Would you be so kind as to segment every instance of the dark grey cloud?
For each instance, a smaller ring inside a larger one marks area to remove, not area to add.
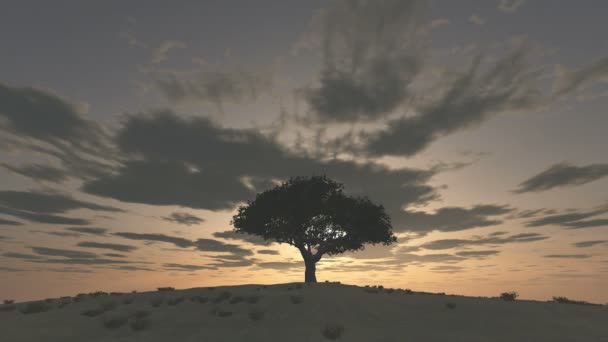
[[[429,269],[433,272],[438,273],[459,273],[465,270],[465,268],[461,266],[447,265],[442,265],[438,266],[432,267]]]
[[[573,246],[581,248],[585,248],[590,247],[597,245],[601,245],[605,244],[608,245],[608,240],[592,240],[588,241],[584,241],[573,243]]]
[[[166,263],[168,264],[163,264],[163,267],[169,270],[182,271],[189,271],[208,270],[214,270],[218,269],[216,267],[201,265],[182,264],[170,263]]]
[[[501,252],[497,250],[483,250],[481,251],[463,251],[454,253],[458,256],[465,257],[484,257],[493,255],[497,255]]]
[[[0,271],[5,272],[21,272],[26,271],[28,270],[16,268],[10,267],[0,266]]]
[[[122,266],[113,267],[113,269],[119,270],[130,271],[156,271],[153,269],[139,266],[127,265],[120,265]]]
[[[256,245],[263,246],[268,246],[274,243],[270,240],[265,240],[259,236],[228,230],[230,231],[214,232],[212,235],[217,238],[241,241]]]
[[[512,243],[521,243],[539,241],[547,239],[550,237],[535,233],[524,233],[520,234],[517,234],[505,237],[495,236],[481,237],[477,237],[470,239],[445,239],[430,241],[419,246],[423,248],[433,250],[439,250],[474,246],[489,245],[498,245]]]
[[[413,42],[425,21],[425,6],[423,1],[392,0],[379,2],[334,1],[327,11],[315,18],[316,44],[322,50],[324,64],[320,74],[319,85],[306,89],[305,94],[310,106],[321,120],[342,122],[377,119],[395,110],[409,98],[410,94],[407,88],[421,69],[422,50]]]
[[[65,237],[72,237],[76,238],[81,236],[81,234],[73,232],[55,231],[47,231],[33,230],[28,231],[31,233],[41,233],[54,236]]]
[[[435,213],[431,213],[411,211],[403,211],[392,218],[393,222],[398,223],[398,228],[394,231],[402,231],[404,230],[425,233],[436,230],[446,232],[459,231],[474,228],[492,226],[503,222],[495,217],[507,214],[515,210],[505,205],[476,205],[471,208],[451,207],[446,207],[438,209]]]
[[[13,258],[27,260],[39,260],[44,258],[42,257],[37,255],[20,253],[14,252],[6,252],[1,255],[4,257],[9,258]]]
[[[11,209],[22,210],[38,213],[49,214],[65,213],[67,211],[77,209],[86,209],[113,212],[124,212],[124,210],[108,206],[99,205],[94,203],[77,200],[66,194],[35,191],[0,191],[0,205]]]
[[[592,255],[584,254],[553,254],[549,255],[544,255],[545,258],[555,258],[574,259],[584,259],[592,257],[590,256]]]
[[[68,227],[64,229],[66,230],[84,234],[88,234],[100,236],[103,236],[108,230],[104,228],[92,227]]]
[[[32,262],[42,263],[47,264],[58,264],[81,265],[96,265],[119,264],[126,264],[130,263],[129,261],[112,259],[100,258],[94,257],[96,258],[77,258],[55,259],[46,259],[38,261],[39,260],[32,260]]]
[[[581,185],[600,179],[608,175],[608,164],[592,164],[585,166],[577,166],[563,162],[554,165],[521,183],[515,193],[536,192],[545,191],[557,187]]]
[[[492,116],[505,111],[517,111],[534,109],[542,103],[542,93],[536,88],[537,76],[531,69],[533,64],[529,61],[531,53],[527,45],[523,44],[511,53],[488,66],[483,64],[481,56],[474,59],[468,71],[450,79],[443,79],[440,83],[444,89],[437,96],[417,105],[416,115],[390,120],[385,129],[369,133],[364,133],[361,137],[365,143],[359,152],[374,156],[392,155],[397,156],[411,156],[421,151],[438,138],[479,124]]]
[[[258,254],[273,255],[279,255],[280,253],[278,251],[274,250],[258,250],[257,252]]]
[[[527,222],[524,224],[528,227],[555,226],[559,226],[571,229],[590,228],[595,227],[608,226],[608,219],[597,218],[589,220],[585,220],[593,217],[608,213],[608,206],[602,206],[594,210],[586,211],[578,211],[561,214],[544,216]]]
[[[427,254],[423,255],[410,253],[396,253],[394,258],[392,262],[399,264],[422,263],[431,263],[454,262],[459,262],[465,260],[466,258],[451,254],[441,254],[443,253],[435,254]],[[387,264],[391,262],[389,261]]]
[[[162,217],[162,219],[168,221],[190,226],[191,225],[195,225],[204,222],[204,219],[198,217],[194,215],[184,212],[173,212],[170,216],[166,217]]]
[[[115,258],[126,258],[127,256],[122,254],[112,253],[103,253],[103,257],[104,256]]]
[[[76,245],[79,247],[92,248],[103,249],[107,249],[122,252],[130,252],[137,249],[137,247],[128,245],[108,243],[101,243],[97,242],[83,241],[84,242],[80,242]]]
[[[8,220],[0,218],[0,225],[11,225],[15,226],[22,225],[23,223],[16,221]]]
[[[203,117],[181,118],[173,113],[167,111],[128,116],[116,139],[120,148],[127,157],[132,155],[134,159],[127,159],[115,173],[85,183],[83,187],[84,192],[128,202],[156,205],[176,205],[197,209],[220,210],[234,209],[236,205],[254,198],[256,193],[273,185],[272,179],[286,179],[295,175],[326,174],[345,184],[347,191],[352,194],[365,194],[386,207],[389,214],[398,215],[404,206],[425,203],[438,197],[435,189],[425,183],[434,175],[433,171],[413,169],[392,170],[378,164],[338,160],[320,161],[303,153],[296,153],[283,147],[276,141],[252,129],[232,129],[220,127]],[[166,182],[167,176],[175,181]],[[249,185],[244,181],[246,177],[250,180]]]
[[[122,232],[112,233],[112,234],[120,237],[133,240],[137,240],[157,242],[164,242],[173,244],[178,247],[185,248],[194,246],[194,242],[188,239],[161,234],[141,233]]]
[[[116,208],[78,200],[66,194],[36,191],[8,191],[0,191],[0,214],[8,215],[34,222],[53,224],[64,224],[85,225],[89,222],[84,219],[72,218],[58,215],[74,209],[87,209],[99,211],[118,212],[123,212],[123,210]]]
[[[21,219],[33,222],[49,224],[85,225],[91,223],[85,219],[65,217],[66,216],[47,214],[40,214],[27,211],[13,209],[0,206],[0,214],[10,215]]]
[[[60,249],[45,247],[31,247],[32,251],[37,254],[47,256],[57,256],[69,258],[78,259],[97,258],[97,254],[83,251]]]
[[[227,244],[217,240],[209,239],[198,239],[193,243],[196,248],[200,251],[207,252],[224,252],[239,256],[248,256],[253,255],[253,251],[240,247],[239,245]]]
[[[557,96],[565,94],[592,84],[608,76],[608,57],[603,57],[591,63],[573,70],[569,70],[562,66],[559,66],[557,70],[557,75],[554,90],[554,95]]]
[[[240,103],[256,100],[261,94],[268,93],[272,87],[273,82],[271,73],[262,71],[242,70],[215,67],[215,70],[205,66],[198,70],[193,72],[155,71],[151,72],[152,82],[164,97],[172,102],[177,103],[191,101],[208,102],[217,105],[221,110],[223,103]]]
[[[0,163],[0,166],[15,173],[35,180],[39,180],[51,182],[58,183],[65,181],[68,177],[66,170],[47,165],[37,164],[26,165],[20,166],[10,165],[6,163]]]

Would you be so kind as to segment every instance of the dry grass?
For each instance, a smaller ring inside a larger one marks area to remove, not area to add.
[[[170,306],[174,306],[182,302],[185,298],[183,296],[179,296],[181,297],[172,298],[167,301],[167,304]]]
[[[150,302],[153,307],[158,307],[162,304],[164,300],[163,298],[159,296],[160,297],[155,297],[150,299]]]
[[[39,302],[32,302],[28,303],[23,307],[19,310],[24,314],[28,314],[39,313],[47,311],[51,309],[51,307],[48,303],[41,301],[37,301]]]
[[[303,297],[299,295],[293,295],[289,297],[292,304],[299,304],[303,302]]]
[[[95,317],[100,315],[104,312],[102,309],[98,308],[97,309],[93,309],[87,310],[80,314],[88,317]]]
[[[262,310],[258,308],[253,308],[248,314],[249,318],[254,321],[258,321],[263,319],[265,315],[265,312]]]
[[[133,302],[135,298],[133,297],[129,297],[125,298],[122,302],[123,304],[128,305],[132,303],[133,303]]]
[[[258,303],[261,298],[261,296],[255,295],[251,295],[246,298],[247,303],[252,304]]]
[[[454,303],[450,303],[452,302],[448,303],[445,304],[446,308],[450,309],[454,309],[456,306],[456,304]]]
[[[123,315],[107,315],[109,316],[104,316],[102,320],[103,324],[104,327],[110,329],[115,329],[120,327],[124,325],[128,322],[128,317]]]
[[[173,291],[176,289],[172,287],[160,287],[156,289],[159,291]]]
[[[217,312],[217,316],[220,317],[228,317],[232,316],[233,313],[230,311],[226,311],[220,310]]]
[[[338,324],[326,324],[321,330],[322,335],[326,338],[332,340],[336,340],[341,337],[344,331],[344,327],[342,325]]]
[[[217,297],[213,299],[213,303],[219,303],[223,301],[228,300],[232,295],[230,291],[222,291]]]
[[[16,309],[16,305],[14,304],[2,304],[4,305],[0,305],[0,312],[7,312],[14,311]]]
[[[236,304],[244,301],[246,299],[242,296],[233,296],[229,301],[230,304]]]

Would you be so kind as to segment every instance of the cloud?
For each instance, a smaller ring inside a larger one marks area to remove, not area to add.
[[[255,264],[255,265],[260,268],[265,268],[279,270],[296,269],[300,269],[304,267],[304,263],[302,262],[259,262]]]
[[[573,246],[581,248],[585,248],[590,247],[597,245],[599,245],[608,244],[608,240],[592,240],[590,241],[584,241],[573,243]]]
[[[21,272],[26,271],[25,269],[21,269],[10,267],[0,266],[0,271],[7,272]]]
[[[598,81],[604,80],[608,80],[608,57],[604,57],[589,64],[574,70],[570,70],[560,65],[556,66],[557,74],[553,92],[554,96],[558,96],[566,94],[578,89],[581,89]]]
[[[395,231],[409,231],[427,233],[435,230],[437,231],[450,232],[495,225],[503,222],[492,217],[504,215],[511,212],[515,209],[502,205],[477,205],[470,208],[452,207],[444,207],[439,209],[433,213],[428,213],[420,211],[404,211],[391,219],[399,224],[399,228]]]
[[[120,260],[100,258],[94,257],[96,258],[86,258],[82,259],[78,258],[58,259],[46,259],[38,261],[31,260],[32,262],[36,262],[48,264],[58,264],[81,265],[95,265],[118,264],[126,264],[131,263],[124,260]]]
[[[67,180],[68,176],[66,170],[47,165],[37,164],[18,166],[10,165],[6,163],[0,163],[0,166],[15,173],[35,180],[42,181],[46,181],[55,183],[59,183]]]
[[[237,256],[246,256],[253,255],[253,251],[240,247],[239,245],[227,244],[217,240],[209,239],[199,239],[194,242],[195,247],[200,251],[207,252],[225,252],[230,253]]]
[[[183,238],[170,236],[162,234],[139,233],[123,232],[119,232],[115,233],[112,233],[112,235],[120,236],[120,237],[133,240],[138,240],[158,242],[164,242],[173,244],[178,247],[182,248],[186,248],[194,246],[193,241]]]
[[[11,225],[15,226],[22,225],[23,223],[16,221],[8,220],[0,218],[0,225]]]
[[[521,6],[527,1],[525,0],[500,0],[498,7],[499,10],[506,13],[512,13],[516,12],[519,8]]]
[[[433,250],[439,250],[474,246],[489,245],[498,245],[512,243],[521,243],[539,241],[547,239],[549,237],[534,233],[523,233],[521,234],[517,234],[505,237],[496,236],[478,237],[471,239],[445,239],[430,241],[419,246],[423,248]]]
[[[122,265],[120,266],[114,267],[113,269],[128,271],[154,271],[156,270],[144,267],[128,265]]]
[[[280,253],[278,251],[274,250],[258,250],[257,252],[258,254],[273,255],[279,255]]]
[[[329,9],[314,19],[313,26],[314,32],[308,35],[321,50],[323,55],[323,67],[320,74],[319,85],[305,90],[306,99],[313,110],[322,121],[346,122],[364,120],[374,120],[384,116],[397,108],[408,99],[409,95],[407,88],[419,71],[421,62],[421,53],[415,45],[416,34],[422,27],[425,22],[425,2],[396,0],[376,2],[335,1]]]
[[[435,28],[447,25],[450,23],[450,20],[445,18],[438,18],[440,19],[435,19],[431,21],[429,25],[430,27],[431,28]]]
[[[44,247],[31,247],[32,251],[37,254],[47,256],[59,256],[68,258],[81,259],[93,258],[97,258],[97,254],[88,252],[73,250],[59,249]]]
[[[100,236],[104,236],[105,234],[108,230],[104,228],[90,227],[68,227],[64,229],[66,230],[84,234],[88,234]]]
[[[524,224],[528,227],[538,227],[551,225],[564,227],[570,229],[591,228],[593,227],[608,226],[608,219],[603,219],[599,218],[590,220],[585,220],[608,212],[608,206],[603,206],[591,211],[578,211],[561,214],[545,216],[529,221]]]
[[[212,235],[217,238],[225,239],[230,240],[236,240],[245,242],[256,245],[263,246],[268,246],[274,243],[272,240],[265,240],[261,237],[255,235],[237,232],[230,230],[229,231],[215,232]]]
[[[486,21],[487,20],[475,14],[473,14],[469,17],[468,21],[476,25],[484,25]]]
[[[440,137],[477,125],[498,113],[536,109],[545,100],[537,87],[538,75],[533,69],[533,65],[530,61],[537,51],[524,43],[519,43],[517,47],[505,56],[488,65],[480,54],[475,58],[466,72],[447,74],[440,82],[442,91],[437,95],[429,94],[428,99],[416,105],[415,115],[406,116],[388,121],[385,129],[373,132],[364,132],[361,136],[364,145],[353,149],[358,152],[372,156],[412,156],[423,150],[434,141]]]
[[[172,263],[167,263],[162,266],[169,270],[182,271],[189,271],[208,270],[214,270],[218,269],[216,267],[201,265],[180,264]]]
[[[536,192],[545,191],[557,187],[581,185],[597,180],[608,175],[608,164],[592,164],[585,166],[577,166],[563,162],[554,165],[521,183],[515,193]]]
[[[200,102],[208,102],[217,105],[221,111],[224,102],[239,103],[257,100],[260,95],[270,91],[273,83],[272,76],[269,72],[229,69],[204,67],[203,69],[193,72],[182,73],[169,71],[155,71],[151,73],[152,82],[164,97],[175,104],[189,101]]]
[[[170,216],[166,217],[162,217],[162,219],[168,221],[190,226],[191,225],[196,225],[201,223],[205,220],[194,215],[184,212],[173,212]]]
[[[34,255],[28,254],[13,252],[6,252],[2,254],[3,257],[10,258],[14,258],[26,260],[39,260],[44,258],[37,255]]]
[[[484,257],[493,255],[497,255],[501,252],[497,250],[484,250],[482,251],[463,251],[455,253],[457,256],[466,257]]]
[[[80,242],[76,245],[79,247],[91,248],[106,249],[122,252],[130,252],[138,248],[134,246],[118,244],[106,243],[91,242],[83,241],[85,242]]]
[[[0,214],[8,215],[34,222],[53,224],[64,224],[85,225],[89,223],[87,220],[70,218],[54,214],[64,213],[70,210],[79,209],[85,209],[114,212],[124,212],[121,209],[100,205],[94,203],[77,200],[68,195],[57,193],[30,191],[0,191]]]
[[[572,259],[584,259],[592,257],[590,256],[592,255],[584,254],[553,254],[549,255],[544,255],[545,258],[553,258]]]
[[[364,194],[385,206],[390,215],[397,215],[404,206],[425,203],[438,196],[434,188],[426,184],[435,171],[404,168],[395,170],[375,163],[357,163],[353,161],[337,160],[321,161],[304,153],[297,153],[282,146],[276,141],[252,129],[234,129],[220,127],[204,117],[182,118],[171,112],[165,111],[129,116],[125,121],[124,125],[117,135],[117,143],[126,159],[115,172],[84,183],[82,188],[85,192],[126,202],[156,205],[176,205],[195,209],[220,210],[232,210],[238,205],[254,198],[256,193],[274,185],[273,180],[279,179],[284,180],[295,175],[326,174],[343,183],[350,194]],[[244,177],[249,177],[250,183],[244,183]],[[165,182],[168,176],[173,182]]]
[[[45,214],[51,214],[64,213],[67,211],[77,209],[86,209],[111,212],[125,212],[122,209],[100,205],[94,203],[77,200],[66,194],[34,191],[0,191],[0,206],[13,209]]]
[[[439,265],[441,266],[436,266],[429,269],[432,271],[438,273],[458,273],[464,270],[465,270],[465,268],[460,266],[448,265]]]
[[[152,54],[151,60],[151,64],[159,64],[164,61],[167,60],[170,50],[182,48],[186,48],[186,44],[180,41],[171,40],[167,40],[162,42],[159,46],[153,49]]]

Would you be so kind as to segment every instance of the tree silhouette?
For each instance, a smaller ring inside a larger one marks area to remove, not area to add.
[[[353,197],[343,194],[343,185],[325,176],[314,176],[312,177],[293,177],[280,185],[258,194],[255,199],[240,207],[231,222],[237,233],[246,233],[256,235],[268,240],[289,244],[298,248],[305,262],[305,282],[316,282],[316,263],[325,255],[336,255],[347,251],[362,250],[365,243],[388,245],[396,241],[389,216],[385,212],[383,206],[374,204],[366,197]]]

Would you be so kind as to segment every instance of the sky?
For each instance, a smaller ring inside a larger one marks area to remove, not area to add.
[[[517,291],[522,299],[547,300],[556,296],[601,303],[608,302],[608,112],[608,44],[605,1],[496,0],[488,1],[232,1],[107,1],[103,2],[4,0],[0,20],[0,181],[0,292],[6,299],[29,300],[96,291],[144,291],[167,285],[179,288],[256,283],[263,284],[303,281],[305,267],[297,248],[232,233],[231,219],[239,206],[291,176],[327,175],[341,182],[349,195],[364,195],[386,208],[398,242],[324,258],[317,264],[317,279],[476,296],[496,296],[505,291]]]

